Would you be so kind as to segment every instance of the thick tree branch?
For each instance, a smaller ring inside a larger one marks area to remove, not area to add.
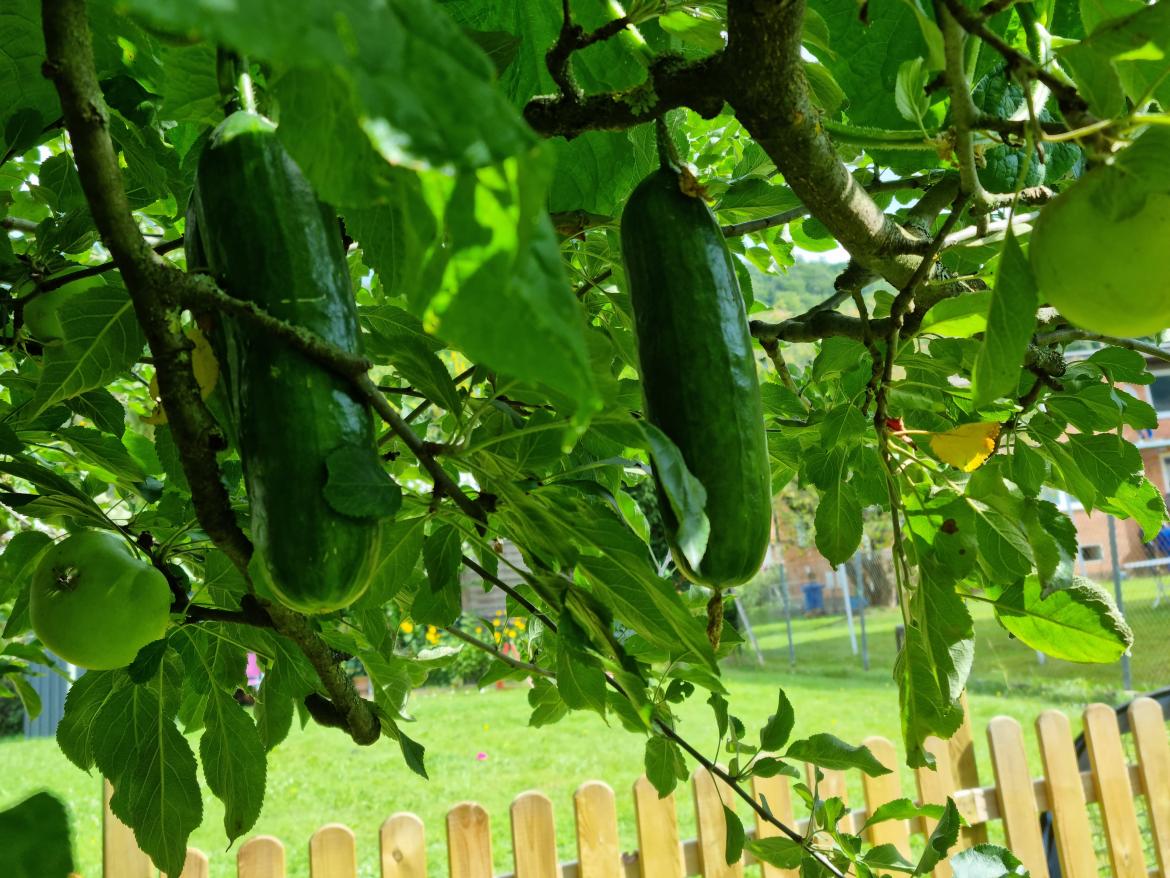
[[[12,216],[4,216],[0,218],[0,229],[16,231],[26,234],[32,234],[36,232],[39,224],[37,222],[22,217]]]
[[[179,328],[179,291],[193,281],[158,255],[144,240],[133,217],[124,191],[118,159],[108,129],[108,115],[96,74],[84,0],[44,0],[42,17],[47,54],[43,72],[56,86],[84,192],[98,230],[124,280],[158,369],[159,390],[191,490],[196,512],[206,532],[242,570],[246,568],[252,548],[235,519],[215,456],[226,444],[203,401],[192,370],[191,345]]]
[[[561,136],[572,138],[588,130],[623,130],[655,119],[670,110],[686,106],[705,118],[712,118],[720,113],[724,102],[722,92],[722,56],[717,55],[692,64],[679,64],[675,58],[651,66],[649,80],[641,86],[619,93],[608,93],[583,97],[573,92],[551,96],[534,97],[524,108],[525,119],[538,132],[546,137]]]
[[[728,77],[726,96],[741,123],[771,158],[795,193],[857,262],[901,288],[921,260],[905,252],[914,248],[918,241],[882,211],[841,161],[810,96],[801,53],[802,24],[805,6],[803,0],[778,0],[768,3],[751,0],[730,0],[728,7],[728,43],[724,68],[736,72]]]
[[[84,0],[44,0],[42,11],[47,57],[44,69],[57,88],[84,192],[97,227],[123,277],[156,364],[160,391],[202,528],[246,576],[253,547],[237,524],[215,455],[226,445],[202,399],[192,368],[189,342],[182,333],[179,317],[184,297],[208,295],[214,284],[207,278],[184,274],[161,258],[146,242],[135,223],[124,190],[117,156],[107,128],[108,114],[96,76]],[[290,638],[309,659],[338,711],[347,719],[349,733],[357,743],[372,743],[379,735],[379,724],[371,705],[359,697],[349,680],[333,660],[332,652],[306,618],[278,604],[262,603],[278,632]]]

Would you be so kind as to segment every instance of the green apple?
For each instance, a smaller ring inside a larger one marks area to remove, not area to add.
[[[1149,180],[1108,166],[1090,171],[1065,192],[1043,208],[1031,237],[1030,257],[1041,298],[1057,309],[1063,317],[1081,328],[1105,335],[1127,337],[1150,335],[1170,326],[1170,193],[1151,186]]]
[[[163,637],[168,626],[172,594],[164,575],[149,563],[136,556],[126,540],[110,532],[87,530],[72,535],[44,551],[33,577],[30,599],[30,614],[33,630],[48,649],[69,662],[88,669],[113,669],[129,665],[142,647]]]

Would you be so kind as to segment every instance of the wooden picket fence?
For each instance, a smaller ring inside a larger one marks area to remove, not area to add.
[[[962,848],[984,841],[989,823],[1002,820],[1007,842],[1035,878],[1050,878],[1040,824],[1041,812],[1051,811],[1063,878],[1095,878],[1099,873],[1089,804],[1097,804],[1111,874],[1117,878],[1170,876],[1170,741],[1160,704],[1140,697],[1127,710],[1137,762],[1129,765],[1114,708],[1101,704],[1090,705],[1082,715],[1091,771],[1079,771],[1069,719],[1057,709],[1044,712],[1035,722],[1045,777],[1034,779],[1026,755],[1023,729],[1015,719],[1001,716],[991,720],[987,728],[995,785],[979,786],[969,723],[950,742],[928,741],[938,770],[917,770],[918,800],[940,804],[950,794],[967,823],[960,841]],[[724,855],[725,827],[721,800],[731,802],[729,789],[701,768],[690,778],[697,838],[680,842],[675,795],[661,799],[644,776],[632,785],[639,850],[623,854],[619,841],[614,790],[598,781],[585,782],[573,795],[578,860],[558,864],[552,801],[538,791],[519,794],[510,808],[513,878],[743,878],[751,858],[727,866]],[[452,878],[494,878],[488,813],[476,803],[461,803],[446,814],[447,874]],[[427,871],[424,825],[416,815],[397,812],[382,825],[379,832],[380,878],[425,878]],[[308,841],[311,878],[356,878],[358,842],[352,829],[333,822],[318,829]],[[110,814],[107,803],[104,824],[104,875],[108,878],[155,878],[150,861],[137,849],[131,831]],[[256,836],[241,844],[235,855],[237,878],[285,878],[285,846],[272,836]],[[843,818],[857,830],[880,804],[903,797],[899,771],[877,778],[862,777],[865,805]],[[802,830],[806,821],[795,821],[788,778],[756,779],[753,794],[766,799],[775,816]],[[882,822],[865,830],[869,843],[892,843],[908,856],[910,835],[933,830],[930,820]],[[181,878],[208,878],[209,864],[206,854],[191,848]],[[896,770],[898,757],[892,743],[876,736],[864,742],[881,762]],[[828,771],[821,783],[821,797],[846,795],[846,774]],[[759,864],[761,878],[798,878],[795,872]],[[758,821],[754,831],[764,837],[777,833],[772,826]],[[1143,835],[1147,834],[1157,862],[1147,863]],[[951,870],[944,861],[934,871],[935,878],[949,878]],[[1144,830],[1134,800],[1145,797]]]

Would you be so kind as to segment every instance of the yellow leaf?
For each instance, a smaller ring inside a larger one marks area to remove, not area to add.
[[[931,434],[930,445],[935,454],[943,461],[966,472],[972,472],[984,463],[994,451],[1001,427],[999,422],[982,422],[961,425],[949,431]]]
[[[219,377],[219,365],[212,348],[206,337],[197,326],[192,325],[186,332],[187,337],[193,342],[194,348],[191,353],[192,364],[195,377],[203,398],[207,397],[214,389]]]
[[[192,368],[202,398],[206,399],[215,388],[219,375],[219,365],[209,342],[198,326],[191,325],[185,333],[194,346],[191,352]],[[142,419],[145,423],[157,425],[167,424],[167,416],[161,402],[157,376],[151,379],[149,394],[156,404],[154,411]]]

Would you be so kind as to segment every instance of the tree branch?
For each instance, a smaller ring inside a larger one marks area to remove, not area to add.
[[[39,223],[22,217],[10,216],[0,217],[0,229],[15,231],[28,234],[36,233]]]
[[[107,109],[96,77],[85,0],[43,0],[42,11],[47,57],[44,70],[58,91],[84,193],[99,232],[123,277],[156,364],[159,388],[201,526],[247,578],[247,566],[253,548],[236,521],[215,455],[227,445],[203,401],[193,374],[189,342],[181,332],[179,317],[184,298],[210,296],[215,284],[208,278],[185,274],[161,258],[146,242],[135,223],[126,196],[116,153],[108,131]],[[276,603],[262,602],[277,631],[292,640],[311,662],[337,710],[346,718],[352,739],[359,744],[371,743],[379,737],[379,723],[371,704],[361,699],[308,619]]]
[[[1136,339],[1111,336],[1080,329],[1064,329],[1036,336],[1036,346],[1063,344],[1080,340],[1093,341],[1134,351],[1163,362],[1170,362],[1170,352],[1158,345]]]
[[[681,65],[673,58],[651,66],[648,79],[643,85],[618,93],[607,93],[583,97],[575,93],[535,97],[524,108],[524,117],[532,128],[545,137],[562,136],[570,139],[588,130],[623,130],[655,119],[670,110],[686,106],[704,118],[714,118],[723,108],[722,81],[722,56],[717,55],[692,64]]]
[[[191,345],[179,328],[179,291],[195,281],[162,259],[144,240],[133,217],[123,186],[118,158],[108,131],[108,112],[96,77],[85,0],[44,0],[42,12],[47,58],[43,70],[58,92],[82,187],[98,230],[124,280],[158,369],[159,389],[202,527],[241,570],[246,570],[252,547],[235,520],[215,455],[227,445],[203,401],[192,370]]]
[[[17,302],[24,304],[41,295],[55,290],[75,281],[99,275],[118,268],[116,261],[112,260],[107,262],[82,268],[78,270],[48,278],[37,285],[36,289],[20,298]],[[154,252],[160,256],[178,249],[184,245],[184,238],[180,237],[153,245]]]
[[[477,649],[516,669],[525,671],[532,675],[555,679],[555,674],[548,670],[509,655],[474,637],[453,626],[443,628],[447,633]]]

